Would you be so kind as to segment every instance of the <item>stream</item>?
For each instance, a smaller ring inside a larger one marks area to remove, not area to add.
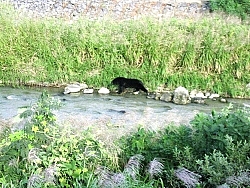
[[[187,124],[194,118],[197,113],[211,113],[212,110],[219,111],[233,102],[234,107],[245,106],[250,106],[250,99],[227,99],[229,103],[223,103],[207,99],[205,104],[197,104],[193,103],[186,105],[178,105],[146,98],[145,94],[134,95],[129,93],[121,95],[114,94],[102,95],[96,93],[89,94],[78,93],[63,95],[64,88],[23,88],[0,87],[0,121],[9,121],[13,124],[19,124],[21,120],[18,116],[22,107],[35,104],[42,92],[46,89],[52,97],[60,99],[63,105],[59,110],[53,111],[56,115],[57,121],[64,125],[68,125],[77,130],[91,127],[94,128],[96,133],[102,134],[105,132],[106,137],[109,135],[123,134],[127,132],[138,128],[138,126],[145,127],[151,130],[157,130],[169,124],[173,124],[178,125],[183,124]]]

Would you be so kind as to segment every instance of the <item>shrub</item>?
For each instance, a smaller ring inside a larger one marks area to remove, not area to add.
[[[239,141],[233,144],[233,139],[229,136],[225,136],[224,140],[226,145],[226,152],[223,154],[221,151],[215,150],[210,154],[205,154],[204,159],[200,160],[197,160],[197,164],[198,164],[202,174],[208,181],[207,183],[213,187],[216,185],[220,185],[226,183],[230,184],[232,186],[240,186],[238,187],[244,186],[241,184],[247,183],[247,185],[250,185],[249,177],[247,182],[240,178],[236,178],[235,181],[230,182],[226,179],[229,179],[233,176],[239,176],[243,172],[250,168],[250,163],[249,155],[250,149],[250,143],[246,141]]]
[[[18,130],[6,136],[0,143],[0,182],[4,187],[8,186],[13,187],[45,187],[49,186],[70,187],[79,187],[88,186],[93,179],[93,173],[98,165],[107,165],[110,167],[114,167],[111,161],[112,157],[108,151],[101,142],[97,141],[88,131],[82,133],[76,134],[66,127],[60,128],[56,123],[56,118],[51,109],[57,108],[61,105],[59,101],[50,97],[47,92],[43,92],[37,103],[28,108],[21,116],[26,118],[27,122],[23,130]]]
[[[202,157],[206,154],[212,153],[215,150],[221,151],[222,153],[226,153],[225,136],[227,135],[231,136],[234,142],[241,141],[249,140],[250,130],[250,116],[249,110],[241,109],[234,109],[231,105],[225,109],[221,112],[212,111],[211,115],[202,114],[198,114],[191,123],[193,129],[192,138],[192,142],[191,146],[195,152],[195,155]]]
[[[230,14],[233,14],[241,17],[241,19],[246,19],[249,15],[250,17],[250,1],[248,0],[213,0],[210,2],[211,10],[220,10]]]

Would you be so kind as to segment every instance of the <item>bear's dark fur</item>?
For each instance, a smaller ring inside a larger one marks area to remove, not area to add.
[[[134,88],[135,90],[134,92],[141,90],[147,93],[148,93],[148,90],[146,89],[141,81],[137,79],[131,79],[122,77],[118,77],[114,79],[111,83],[114,85],[118,85],[118,92],[119,94],[123,92],[124,92],[125,88]]]

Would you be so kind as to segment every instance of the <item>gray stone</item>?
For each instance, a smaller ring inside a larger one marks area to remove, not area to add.
[[[208,97],[211,99],[215,99],[220,97],[220,95],[218,94],[212,94]]]
[[[173,92],[166,92],[162,94],[160,98],[161,101],[170,102],[172,101],[173,97]]]
[[[224,98],[220,98],[220,102],[225,103],[227,103],[227,100]]]
[[[155,98],[153,99],[157,100],[160,100],[161,96],[161,93],[155,93]]]
[[[103,87],[99,89],[98,92],[100,94],[109,94],[110,93],[109,89],[108,89],[104,87]]]
[[[188,90],[185,88],[181,86],[177,88],[176,88],[174,92],[173,102],[176,104],[187,104],[191,102],[191,101]]]
[[[195,97],[191,98],[191,101],[192,103],[205,104],[205,102],[204,98],[200,97]]]
[[[84,89],[83,92],[85,94],[93,94],[94,90],[95,89]]]

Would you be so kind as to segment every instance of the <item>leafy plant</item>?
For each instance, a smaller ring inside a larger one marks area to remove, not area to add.
[[[216,185],[220,185],[226,183],[226,179],[236,174],[241,174],[241,172],[246,171],[250,166],[249,154],[250,148],[250,143],[245,141],[244,142],[240,141],[233,143],[233,138],[227,135],[225,138],[226,148],[226,152],[223,154],[221,151],[215,150],[210,154],[205,154],[204,159],[200,160],[197,160],[197,164],[198,164],[202,174],[208,179],[209,184],[214,186]]]
[[[232,137],[234,142],[248,140],[249,138],[250,130],[249,111],[242,109],[233,109],[231,105],[228,108],[223,110],[222,112],[218,112],[212,111],[211,115],[202,114],[198,114],[191,123],[193,129],[192,138],[192,144],[191,146],[196,155],[201,157],[214,151],[217,150],[223,153],[226,151],[225,136],[228,135]]]
[[[86,186],[91,182],[94,169],[99,165],[108,165],[111,167],[115,167],[111,165],[112,156],[102,143],[94,139],[94,137],[87,131],[76,135],[70,129],[64,128],[60,128],[56,123],[56,118],[51,109],[57,109],[60,105],[59,101],[50,97],[50,96],[45,90],[41,95],[37,103],[33,105],[24,112],[21,117],[26,118],[27,122],[24,129],[15,131],[2,140],[0,147],[1,154],[0,157],[0,170],[1,172],[0,181],[4,186],[10,184],[16,187],[23,185],[24,187],[59,186],[63,187],[80,186],[78,187]]]
[[[214,0],[210,1],[211,10],[220,10],[230,14],[233,14],[239,16],[243,19],[245,19],[250,16],[250,2],[247,0]]]

